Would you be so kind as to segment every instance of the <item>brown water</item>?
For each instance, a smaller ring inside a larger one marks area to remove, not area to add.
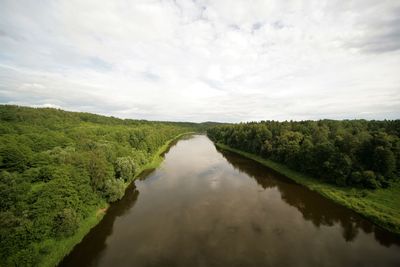
[[[186,267],[199,266],[380,266],[400,266],[400,239],[374,226],[351,211],[335,204],[252,161],[234,154],[218,151],[206,136],[198,135],[180,141],[165,154],[165,160],[159,168],[131,186],[122,200],[112,205],[103,219],[63,261],[59,266],[182,266]]]

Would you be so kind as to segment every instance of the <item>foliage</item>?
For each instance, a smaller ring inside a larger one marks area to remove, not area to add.
[[[136,165],[134,160],[130,157],[120,157],[116,159],[115,164],[116,176],[126,181],[131,180],[135,174],[136,169]]]
[[[111,180],[107,180],[105,185],[104,196],[108,202],[113,202],[118,200],[121,199],[124,194],[125,189],[125,185],[123,181],[124,180],[118,179],[109,179]]]
[[[0,152],[1,159],[0,163],[0,167],[13,171],[22,171],[28,168],[30,164],[32,157],[32,152],[27,145],[19,144],[13,142],[7,143],[6,142],[2,144]]]
[[[221,149],[231,151],[256,161],[274,170],[307,187],[311,190],[315,191],[328,198],[357,212],[366,218],[370,219],[371,221],[388,230],[395,233],[400,234],[400,182],[394,183],[388,188],[372,190],[360,188],[339,186],[319,180],[289,168],[285,165],[260,156],[227,146],[221,143],[215,144]],[[368,170],[366,174],[358,172],[359,176],[363,175],[368,176]]]
[[[388,121],[343,120],[345,121],[322,120],[318,121],[282,122],[268,121],[244,123],[231,125],[222,125],[210,128],[207,133],[213,141],[263,157],[286,165],[293,169],[310,175],[324,181],[341,186],[360,187],[374,189],[388,186],[398,179],[400,171],[400,120]]]
[[[112,202],[122,198],[126,186],[145,165],[152,160],[157,151],[168,141],[180,134],[198,129],[197,125],[190,123],[156,122],[133,120],[125,120],[85,113],[66,112],[54,109],[38,109],[14,106],[0,106],[0,266],[29,266],[44,265],[43,258],[63,255],[54,251],[56,247],[65,251],[61,246],[48,245],[76,242],[75,234],[84,232],[88,229],[87,220],[97,222],[96,215],[97,209],[106,202]],[[80,230],[83,224],[86,230]]]
[[[79,218],[76,213],[72,208],[66,208],[57,213],[57,214],[54,218],[54,224],[53,228],[54,234],[57,237],[67,237],[73,235],[78,228],[79,226]]]

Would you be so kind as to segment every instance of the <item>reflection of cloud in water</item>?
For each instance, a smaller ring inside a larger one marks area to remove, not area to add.
[[[104,219],[67,258],[62,266],[250,266],[352,266],[357,264],[361,266],[375,266],[392,264],[400,261],[399,246],[383,247],[375,239],[382,244],[398,244],[354,213],[335,204],[252,161],[230,153],[218,153],[206,136],[195,136],[189,139],[178,142],[165,156],[164,164],[145,178],[135,182],[138,193],[130,191],[123,199],[111,206]]]

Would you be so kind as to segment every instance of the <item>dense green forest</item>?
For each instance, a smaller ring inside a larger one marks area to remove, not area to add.
[[[258,123],[249,123],[209,128],[208,134],[211,139],[229,146],[235,148],[261,156],[286,165],[291,168],[331,183],[342,186],[363,187],[372,189],[386,187],[399,178],[400,164],[400,121],[366,121],[362,120],[344,121],[323,120],[319,121],[284,122],[266,121]]]
[[[323,181],[344,188],[364,188],[386,193],[369,194],[369,202],[362,203],[358,201],[359,193],[351,195],[346,191],[337,195],[347,204],[357,198],[355,210],[365,208],[365,213],[373,219],[384,217],[389,229],[399,231],[400,222],[398,209],[400,158],[400,121],[337,121],[325,120],[319,121],[285,122],[265,121],[257,123],[227,124],[206,123],[202,124],[167,122],[154,122],[114,118],[86,113],[70,112],[54,109],[40,109],[0,105],[0,266],[30,266],[55,264],[76,244],[99,219],[99,212],[109,203],[122,198],[126,187],[141,171],[154,165],[155,159],[168,142],[184,133],[207,130],[208,136],[215,142],[279,163]],[[329,188],[329,194],[337,194],[336,188]]]
[[[134,120],[126,120],[84,113],[69,112],[53,109],[39,109],[2,105],[0,111],[0,266],[31,266],[42,265],[50,257],[54,264],[73,242],[74,236],[83,224],[93,226],[93,218],[98,210],[106,205],[121,198],[127,185],[148,164],[152,161],[158,150],[170,140],[181,134],[198,129],[199,125],[188,123],[153,122]],[[68,244],[62,242],[68,240]]]
[[[219,148],[229,150],[252,159],[277,171],[312,190],[317,192],[332,200],[353,210],[380,226],[390,231],[400,234],[400,183],[399,179],[400,157],[400,120],[387,121],[343,120],[345,121],[322,120],[320,121],[283,122],[269,121],[224,125],[209,128],[207,132],[209,137],[214,141]]]

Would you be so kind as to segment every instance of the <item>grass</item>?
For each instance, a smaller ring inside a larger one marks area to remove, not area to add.
[[[39,249],[45,249],[50,251],[50,253],[43,257],[40,266],[48,267],[52,267],[57,265],[72,249],[75,245],[81,242],[83,238],[87,235],[92,228],[100,222],[103,217],[105,213],[103,212],[99,213],[97,207],[90,216],[81,222],[80,226],[75,234],[70,237],[61,240],[49,239],[42,242],[38,245]],[[109,203],[105,203],[100,207],[108,207]]]
[[[317,192],[325,197],[351,209],[375,224],[395,234],[400,234],[400,183],[395,183],[390,187],[385,189],[369,190],[364,189],[340,187],[320,181],[316,179],[293,170],[284,165],[275,162],[250,153],[235,149],[217,142],[216,146],[224,150],[228,150],[258,162],[282,174],[300,184],[305,186],[311,190]]]
[[[105,214],[105,210],[108,208],[109,204],[104,202],[93,210],[92,214],[87,218],[81,222],[79,227],[76,233],[70,237],[61,240],[49,239],[42,242],[37,245],[39,250],[47,250],[50,252],[41,258],[40,266],[47,267],[52,267],[57,265],[65,256],[69,254],[73,247],[82,241],[84,237],[88,234],[91,229],[99,223]],[[147,170],[156,168],[160,165],[163,160],[163,153],[168,150],[171,144],[175,141],[179,139],[183,136],[195,133],[193,132],[188,132],[186,133],[180,134],[166,142],[154,155],[152,161],[145,165],[138,171],[133,180],[134,180],[141,175],[141,173]],[[132,182],[126,183],[126,187],[131,183]]]
[[[163,157],[164,152],[166,152],[169,148],[172,143],[177,140],[187,135],[193,134],[196,132],[187,132],[185,133],[180,134],[166,142],[163,146],[160,147],[153,157],[152,161],[151,161],[142,167],[137,173],[137,174],[134,179],[135,179],[142,174],[141,173],[147,170],[154,169],[158,167],[160,165],[164,158]]]

